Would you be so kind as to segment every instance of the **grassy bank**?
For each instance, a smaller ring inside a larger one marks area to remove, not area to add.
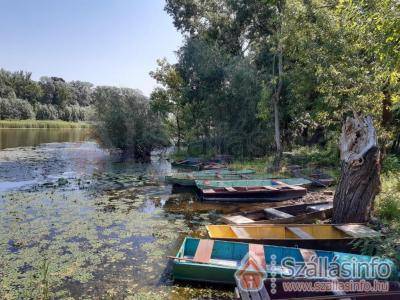
[[[0,120],[0,128],[30,128],[34,129],[35,128],[46,128],[50,129],[55,128],[55,129],[66,128],[89,128],[93,125],[87,123],[81,122],[70,122],[58,120]]]

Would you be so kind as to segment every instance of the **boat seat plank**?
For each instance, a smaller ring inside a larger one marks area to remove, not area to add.
[[[194,258],[192,259],[196,262],[207,263],[210,261],[214,243],[214,240],[204,239],[203,239],[199,242]]]
[[[266,267],[266,263],[265,259],[264,246],[260,244],[249,244],[249,257],[256,259],[258,265],[262,267],[265,271]]]
[[[327,204],[312,205],[308,206],[308,209],[315,211],[321,211],[326,210],[332,208],[333,208],[333,203],[325,203]]]
[[[223,218],[225,220],[230,223],[235,224],[247,224],[254,223],[255,221],[249,218],[245,217],[241,215],[235,215],[231,216],[227,216]]]
[[[314,239],[314,237],[310,234],[302,230],[301,228],[297,227],[293,227],[289,226],[291,227],[286,227],[286,228],[297,236],[303,239]]]
[[[295,190],[304,190],[304,188],[299,186],[294,185],[290,185],[278,180],[274,180],[275,183],[281,186],[282,186]]]
[[[360,224],[346,224],[344,225],[335,225],[335,229],[336,228],[342,231],[348,235],[356,238],[369,237],[376,237],[381,235],[380,233],[364,225]]]
[[[269,190],[274,191],[278,191],[279,189],[269,186],[263,186],[263,188]]]
[[[264,209],[264,211],[265,213],[273,215],[280,218],[289,218],[294,217],[293,215],[277,210],[279,209],[271,208],[268,208]]]
[[[232,226],[231,228],[234,233],[236,234],[237,238],[251,238],[251,235],[248,233],[246,228],[244,227],[238,227]]]

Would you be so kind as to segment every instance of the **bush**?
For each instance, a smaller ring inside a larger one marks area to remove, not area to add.
[[[121,149],[127,154],[132,155],[135,159],[148,160],[153,149],[168,145],[168,140],[161,124],[161,122],[151,110],[148,99],[136,91],[131,89],[108,87],[98,87],[95,91],[95,102],[96,116],[98,121],[97,130],[98,136],[103,143],[107,146]]]
[[[73,105],[71,106],[67,106],[63,108],[60,108],[59,112],[59,116],[61,120],[68,121],[72,121],[74,122],[81,121],[85,120],[85,110],[79,106],[77,105]]]
[[[59,118],[58,110],[53,105],[47,104],[36,104],[35,107],[36,115],[36,119],[41,120],[55,120]]]
[[[1,99],[0,97],[0,119],[4,120],[7,119],[33,119],[35,118],[35,114],[32,105],[27,101],[19,99]]]

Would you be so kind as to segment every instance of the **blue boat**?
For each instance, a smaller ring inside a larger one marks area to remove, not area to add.
[[[261,263],[265,277],[270,278],[272,273],[278,278],[332,279],[332,275],[336,279],[375,279],[398,280],[398,270],[393,260],[362,255],[358,255],[347,253],[286,247],[278,246],[253,244],[215,240],[201,239],[186,237],[175,258],[171,257],[173,261],[173,274],[175,280],[182,280],[206,282],[229,284],[235,284],[235,274],[241,267],[246,258],[250,256]],[[354,262],[364,266],[374,262],[374,264],[387,266],[388,272],[382,275],[377,273],[368,276],[365,269],[360,269],[359,272],[347,277],[334,273],[335,262],[340,265],[344,263],[350,264]],[[318,261],[318,269],[313,277],[310,268],[314,260]]]

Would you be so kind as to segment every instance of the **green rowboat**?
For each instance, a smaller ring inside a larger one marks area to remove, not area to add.
[[[241,179],[229,180],[203,179],[199,179],[195,180],[195,185],[196,183],[197,188],[202,189],[216,188],[239,187],[256,187],[271,186],[269,187],[279,186],[281,182],[288,185],[297,186],[307,186],[311,185],[312,181],[302,178],[294,178],[272,179],[245,179]]]
[[[347,279],[392,279],[397,280],[398,276],[396,266],[390,259],[374,258],[370,256],[358,255],[346,253],[329,251],[311,250],[278,246],[262,245],[214,240],[199,239],[186,237],[176,257],[172,257],[173,261],[173,275],[175,280],[182,280],[206,282],[230,284],[236,284],[234,274],[239,270],[242,261],[245,262],[249,254],[261,266],[260,270],[269,278],[273,271],[277,277],[302,278],[307,274],[307,279],[317,278],[326,278],[344,279],[345,276],[332,275],[333,269],[337,270],[338,265],[330,263],[335,262],[344,268],[344,263],[351,267],[354,262],[368,264],[373,261],[376,264],[384,264],[388,266],[389,272],[380,276],[376,271],[374,275],[368,276],[364,269],[352,276],[346,278]],[[316,276],[312,276],[310,271],[300,269],[307,269],[309,264],[311,264],[315,257],[321,263]]]
[[[186,173],[177,173],[169,176],[165,176],[165,181],[171,184],[183,186],[190,186],[195,187],[196,185],[195,180],[212,180],[221,179],[228,180],[248,178],[249,177],[256,172],[253,170],[236,170],[238,171],[230,170],[205,170],[207,171],[202,171]]]

